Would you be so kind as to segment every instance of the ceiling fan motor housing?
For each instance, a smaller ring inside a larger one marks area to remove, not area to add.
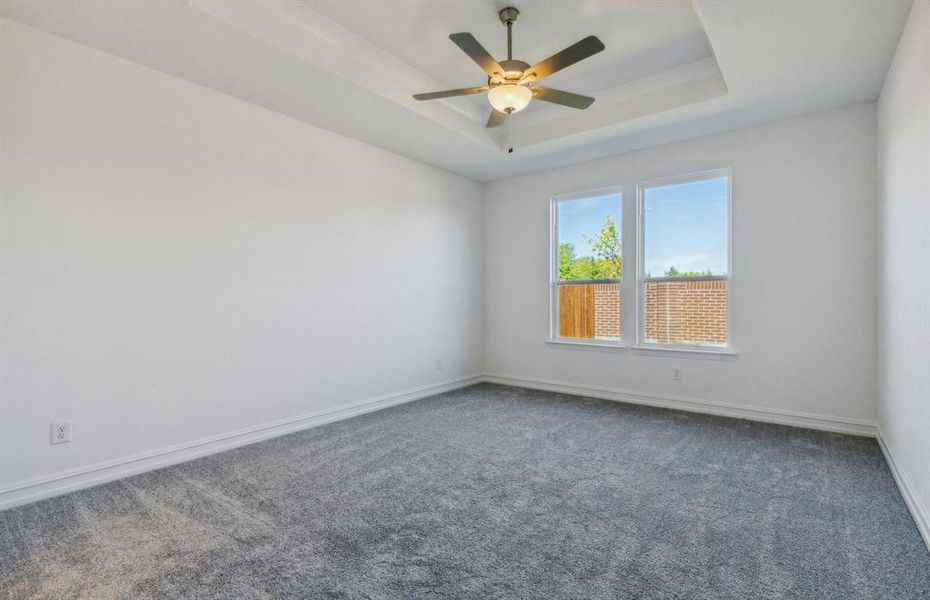
[[[516,60],[505,60],[498,63],[505,71],[505,77],[500,77],[496,75],[489,77],[488,84],[493,87],[507,83],[515,83],[520,80],[524,72],[530,69],[530,65],[524,61]]]

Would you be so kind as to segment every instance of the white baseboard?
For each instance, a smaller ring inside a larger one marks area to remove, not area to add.
[[[472,376],[377,397],[343,406],[265,424],[225,434],[127,457],[28,481],[0,487],[0,510],[82,489],[264,440],[472,385],[483,381],[500,384],[645,405],[866,436],[876,436],[876,424],[866,421],[736,405],[711,401],[620,390],[595,386],[501,374],[487,374]]]
[[[772,423],[871,437],[875,437],[877,433],[876,424],[870,421],[732,404],[693,398],[680,397],[622,390],[590,385],[502,374],[485,374],[484,380],[493,383],[602,399],[637,404]]]
[[[915,492],[915,488],[904,471],[899,468],[890,449],[883,439],[880,430],[877,436],[879,445],[884,455],[899,490],[914,520],[926,546],[930,551],[930,509],[923,505]]]
[[[0,488],[0,510],[10,508],[149,471],[268,439],[393,406],[480,383],[483,379],[480,375],[476,375],[377,397],[296,417],[285,419],[216,436],[81,468]]]

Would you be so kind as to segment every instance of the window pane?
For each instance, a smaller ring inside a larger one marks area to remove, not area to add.
[[[559,201],[557,207],[556,221],[558,268],[557,272],[559,337],[619,341],[621,334],[621,281],[622,276],[621,227],[621,194],[610,194],[580,199]]]
[[[728,262],[728,202],[729,178],[725,176],[684,183],[644,188],[643,196],[644,298],[644,341],[655,343],[725,346],[727,342]]]

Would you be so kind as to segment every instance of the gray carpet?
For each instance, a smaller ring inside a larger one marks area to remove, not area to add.
[[[930,598],[930,558],[874,440],[488,385],[480,385],[0,513],[0,596],[15,598],[710,598]]]

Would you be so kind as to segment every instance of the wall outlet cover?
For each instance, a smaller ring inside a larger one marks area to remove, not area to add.
[[[65,421],[62,421],[53,423],[51,429],[51,444],[59,444],[71,442],[71,423],[69,419]]]

